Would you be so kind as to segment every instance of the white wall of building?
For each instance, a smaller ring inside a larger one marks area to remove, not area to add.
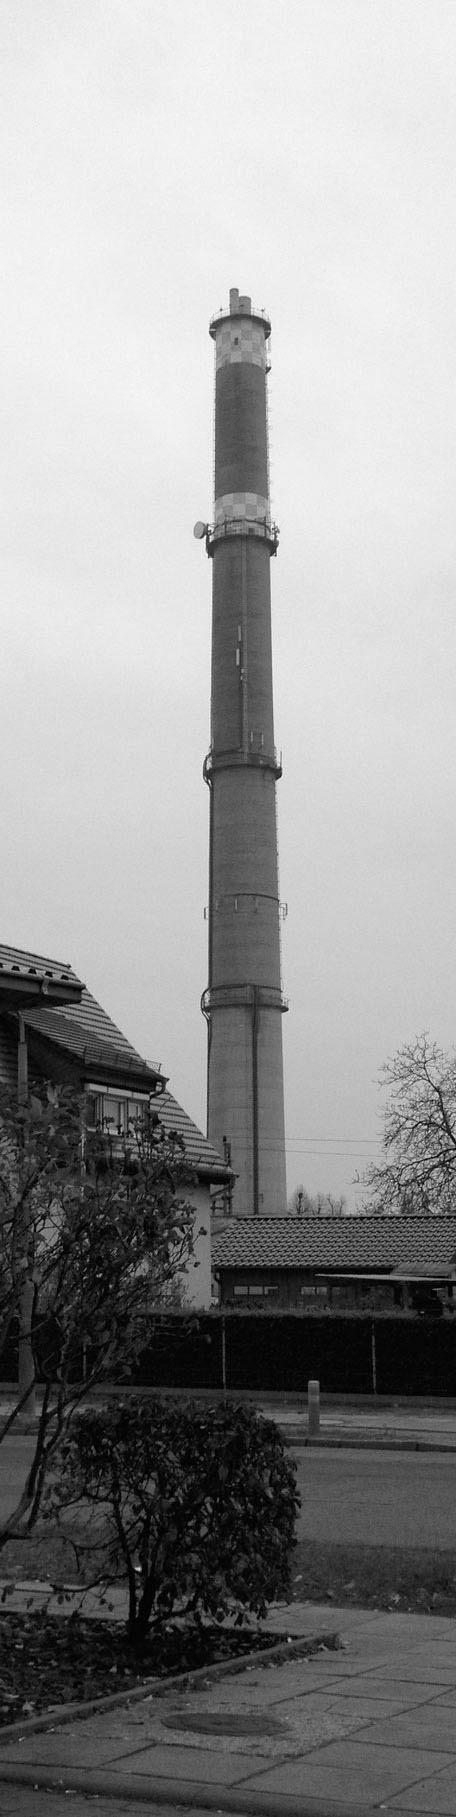
[[[209,1310],[211,1303],[211,1210],[209,1184],[199,1181],[189,1189],[189,1197],[195,1209],[194,1244],[193,1257],[189,1260],[182,1278],[185,1303],[201,1310]]]

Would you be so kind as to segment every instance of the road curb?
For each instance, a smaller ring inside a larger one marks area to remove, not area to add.
[[[404,1452],[456,1453],[456,1444],[450,1444],[423,1440],[384,1438],[352,1436],[326,1436],[310,1437],[306,1434],[290,1432],[290,1428],[281,1428],[282,1435],[288,1446],[293,1449],[339,1449]]]
[[[338,1448],[380,1450],[456,1453],[456,1435],[453,1443],[442,1440],[431,1440],[391,1434],[380,1437],[368,1432],[350,1434],[346,1432],[333,1434],[320,1433],[318,1437],[309,1437],[306,1428],[307,1410],[303,1414],[303,1425],[294,1427],[277,1423],[284,1443],[295,1449],[314,1448]],[[8,1433],[8,1438],[31,1436],[36,1436],[36,1426],[19,1426],[16,1422]],[[0,1443],[2,1435],[0,1430]]]
[[[298,1817],[330,1817],[370,1817],[379,1807],[378,1797],[370,1806],[355,1805],[323,1799],[307,1799],[300,1794],[294,1797],[239,1788],[211,1785],[195,1781],[138,1775],[135,1784],[130,1777],[112,1773],[91,1774],[75,1768],[62,1775],[62,1769],[43,1766],[31,1767],[19,1766],[0,1767],[0,1783],[27,1785],[37,1790],[44,1789],[71,1793],[77,1791],[96,1797],[110,1798],[135,1803],[153,1804],[158,1808],[171,1805],[237,1814],[237,1817]],[[407,1817],[423,1817],[423,1814],[407,1808]]]

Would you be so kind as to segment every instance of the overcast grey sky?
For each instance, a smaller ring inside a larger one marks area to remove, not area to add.
[[[289,1186],[344,1190],[380,1139],[378,1069],[397,1046],[425,1027],[444,1045],[456,1037],[455,697],[456,663],[455,367],[456,7],[451,0],[267,0],[259,8],[234,0],[0,0],[2,684],[1,939],[70,960],[143,1054],[160,1061],[184,1107],[204,1126],[206,1047],[199,1002],[206,975],[208,799],[200,771],[209,736],[211,568],[191,533],[195,517],[210,518],[212,495],[213,357],[207,321],[236,284],[272,315],[271,417],[273,502],[282,537],[273,579],[276,743],[284,749],[279,804],[281,894],[290,909],[283,933],[284,1033]]]

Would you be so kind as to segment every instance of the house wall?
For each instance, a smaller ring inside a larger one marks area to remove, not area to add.
[[[301,1310],[310,1303],[325,1309],[328,1303],[328,1297],[325,1285],[320,1282],[317,1287],[310,1275],[299,1269],[247,1269],[237,1270],[233,1268],[220,1270],[220,1304],[241,1309],[259,1305],[272,1311],[276,1308]]]
[[[4,1019],[0,1017],[0,1084],[11,1089],[17,1087],[18,1068],[17,1051],[17,1036],[11,1025]]]
[[[209,1311],[211,1304],[211,1213],[209,1183],[199,1181],[188,1189],[188,1197],[195,1208],[194,1253],[181,1277],[186,1305]],[[84,1089],[84,1081],[80,1062],[61,1053],[35,1034],[33,1030],[28,1030],[29,1077],[38,1076],[49,1078],[57,1085],[72,1085],[76,1091]],[[0,1016],[0,1083],[13,1088],[17,1085],[17,1036],[13,1026]],[[116,1095],[116,1088],[114,1084],[111,1091]]]
[[[352,1278],[331,1280],[330,1274],[325,1278],[301,1269],[238,1269],[220,1269],[220,1305],[241,1308],[261,1307],[273,1311],[276,1307],[283,1310],[324,1312],[331,1309],[343,1311],[352,1309],[393,1310],[403,1304],[403,1287],[388,1280],[371,1282],[367,1279],[356,1280]]]
[[[199,1181],[196,1186],[189,1187],[188,1196],[191,1203],[195,1207],[194,1242],[194,1254],[182,1276],[182,1283],[186,1305],[208,1311],[211,1305],[211,1213],[209,1184]]]

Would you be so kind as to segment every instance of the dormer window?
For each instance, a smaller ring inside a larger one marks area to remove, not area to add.
[[[131,1097],[125,1094],[108,1090],[100,1093],[88,1092],[89,1121],[111,1138],[134,1139],[135,1135],[144,1129],[148,1110],[148,1099]]]

